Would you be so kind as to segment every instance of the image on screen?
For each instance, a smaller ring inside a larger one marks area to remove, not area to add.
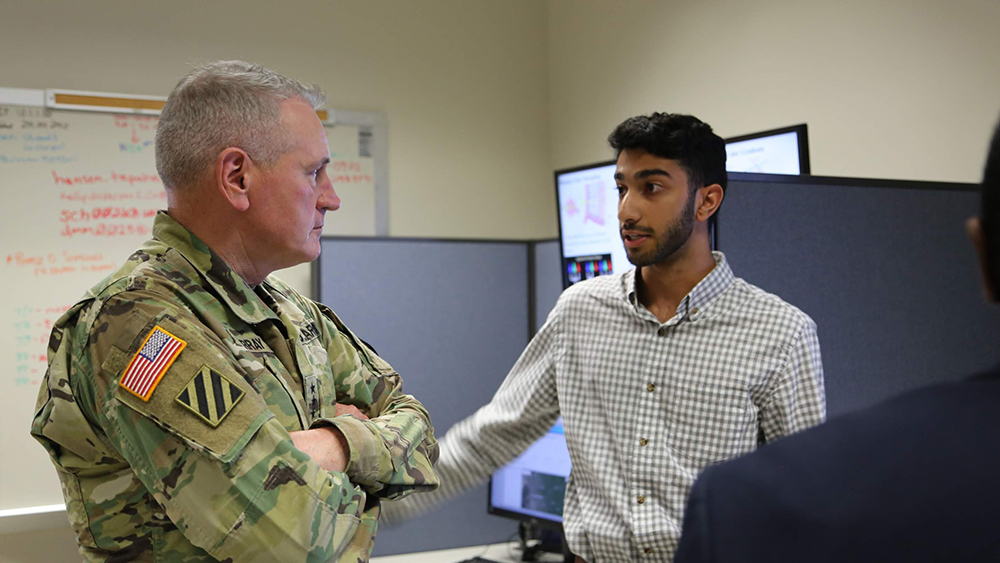
[[[726,169],[730,172],[748,172],[799,175],[798,136],[794,131],[774,136],[731,143],[726,144],[727,154]]]
[[[549,432],[535,443],[520,456],[493,474],[490,489],[490,504],[491,512],[501,511],[508,514],[552,522],[562,522],[566,483],[568,479],[571,465],[560,418]]]
[[[559,172],[556,176],[564,286],[601,275],[624,272],[634,267],[628,260],[620,237],[617,214],[618,196],[614,176],[616,164],[611,162],[571,171]]]

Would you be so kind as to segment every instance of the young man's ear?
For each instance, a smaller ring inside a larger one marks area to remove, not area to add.
[[[216,165],[216,184],[224,198],[235,209],[239,211],[246,211],[250,205],[248,194],[251,182],[253,164],[246,152],[239,148],[231,147],[220,152]]]
[[[985,233],[983,232],[981,218],[977,216],[968,219],[966,223],[967,232],[975,247],[978,257],[984,292],[988,301],[997,302],[1000,295],[997,290],[998,289],[997,280],[992,279],[991,260],[986,247]]]
[[[697,193],[700,201],[696,202],[696,219],[699,221],[707,221],[717,210],[721,204],[724,197],[724,192],[720,184],[713,184],[700,188]]]

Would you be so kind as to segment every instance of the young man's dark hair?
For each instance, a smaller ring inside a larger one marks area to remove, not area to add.
[[[640,149],[655,156],[678,161],[688,173],[691,191],[708,185],[719,184],[724,191],[727,187],[726,156],[725,141],[713,132],[711,126],[690,115],[657,112],[650,115],[633,117],[620,124],[607,139],[618,157],[622,151],[629,149]]]
[[[995,130],[985,167],[982,183],[981,218],[984,242],[987,256],[985,265],[987,279],[994,293],[1000,292],[1000,123]]]

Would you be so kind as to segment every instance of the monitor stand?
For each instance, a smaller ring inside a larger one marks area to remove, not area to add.
[[[561,530],[534,525],[530,522],[520,522],[518,527],[519,545],[521,552],[521,561],[532,562],[538,560],[542,553],[562,553],[564,563],[575,563],[575,556],[570,551]],[[538,540],[530,545],[529,540]]]

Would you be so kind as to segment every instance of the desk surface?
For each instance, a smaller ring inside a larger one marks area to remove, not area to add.
[[[516,544],[512,542],[433,551],[421,552],[388,556],[375,557],[370,560],[371,563],[457,563],[466,559],[478,556],[502,563],[516,563],[520,561],[520,552]],[[546,562],[555,562],[562,561],[562,556],[554,554],[545,554],[537,561]]]

